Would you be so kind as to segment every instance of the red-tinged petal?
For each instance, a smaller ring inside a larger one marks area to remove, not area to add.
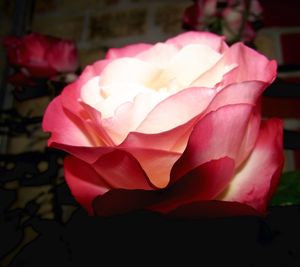
[[[77,146],[53,142],[52,144],[51,142],[51,147],[54,147],[65,151],[85,162],[89,164],[93,164],[95,162],[101,157],[115,150],[115,148],[113,147],[104,147],[106,146],[101,147],[97,147]]]
[[[236,202],[219,201],[215,200],[209,201],[201,201],[188,204],[180,206],[167,214],[168,217],[174,218],[195,219],[216,218],[220,217],[243,216],[259,216],[263,215],[259,213],[256,210],[249,206]]]
[[[282,127],[282,122],[276,119],[272,119],[262,123],[261,130],[255,147],[252,153],[246,162],[238,171],[234,177],[230,185],[218,198],[218,199],[226,201],[234,201],[249,205],[260,212],[265,213],[268,201],[277,185],[279,180],[283,165]]]
[[[149,190],[154,189],[150,182],[148,178],[138,161],[129,153],[121,150],[116,149],[97,158],[99,159],[96,162],[92,164],[93,167],[96,171],[112,188],[129,189],[140,189]]]
[[[229,105],[240,104],[247,104],[255,106],[258,102],[263,92],[268,85],[267,83],[259,81],[246,81],[248,82],[235,83],[227,86],[218,92],[205,111],[203,115],[215,110],[223,106]]]
[[[231,179],[234,172],[234,161],[227,157],[207,162],[191,170],[172,185],[161,195],[161,199],[158,203],[148,207],[149,209],[163,213],[167,213],[183,205],[195,202],[202,201],[211,200],[226,188]]]
[[[105,57],[107,59],[115,59],[123,57],[134,57],[138,54],[143,52],[152,47],[152,45],[150,44],[141,43],[139,44],[130,45],[120,48],[113,48],[109,49]]]
[[[94,142],[92,136],[88,134],[81,120],[76,116],[68,111],[63,109],[61,102],[61,97],[57,97],[51,102],[47,108],[44,116],[42,125],[45,132],[51,132],[51,136],[48,141],[48,145],[51,146],[52,143],[60,143],[73,146],[93,146]]]
[[[137,132],[152,134],[153,133],[158,133],[166,131],[172,129],[185,123],[201,113],[209,104],[214,97],[216,93],[214,89],[206,88],[195,87],[183,90],[167,98],[156,106],[149,114],[137,129]]]
[[[159,190],[135,190],[113,189],[102,195],[97,197],[94,201],[94,209],[96,215],[107,216],[124,213],[140,209],[146,209],[166,213],[176,211],[176,208],[193,203],[207,196],[214,195],[213,191],[218,192],[232,175],[234,164],[232,160],[228,158],[225,158],[209,162],[198,168],[198,171],[195,171],[170,187]],[[214,178],[214,183],[215,189],[209,186],[209,180]],[[211,191],[209,192],[205,192],[206,189]]]
[[[190,136],[187,147],[182,156],[175,164],[171,173],[171,178],[174,182],[196,167],[210,161],[225,157],[229,157],[235,161],[238,154],[246,132],[252,110],[252,106],[245,104],[239,104],[237,105],[231,105],[223,107],[214,112],[209,113],[196,124]]]
[[[67,86],[63,91],[61,95],[62,101],[63,106],[73,113],[78,115],[81,114],[83,109],[81,104],[80,101],[78,101],[81,97],[81,90],[84,85],[90,80],[96,76],[99,76],[102,71],[110,61],[108,60],[100,60],[93,64],[86,67],[78,79],[73,83]]]
[[[49,63],[56,71],[61,72],[71,72],[75,71],[78,67],[78,57],[76,48],[73,42],[69,41],[63,41],[61,40],[54,44],[49,50],[46,56],[47,56],[47,60]]]
[[[232,83],[239,83],[245,81],[260,81],[265,82],[270,84],[276,77],[276,73],[277,65],[276,61],[272,60],[268,60],[265,56],[250,48],[246,46],[241,43],[236,43],[229,48],[223,55],[223,61],[225,65],[237,64],[239,66],[225,74],[220,86],[224,87],[225,86]]]
[[[153,186],[158,188],[162,188],[166,187],[170,180],[170,174],[172,166],[181,155],[181,153],[176,153],[174,152],[155,149],[135,148],[129,147],[124,149],[136,158],[148,177]]]
[[[182,153],[186,146],[188,139],[196,120],[192,119],[187,123],[179,126],[171,130],[155,134],[147,134],[135,132],[131,132],[123,142],[118,146],[123,147],[135,147],[139,148],[140,147],[148,149],[156,149],[165,150],[169,151]]]
[[[184,106],[192,111],[201,111],[201,102],[205,107],[205,104],[209,104],[206,110],[186,123],[167,131],[160,132],[156,134],[147,134],[136,132],[131,132],[120,146],[123,147],[140,147],[167,150],[177,152],[183,152],[190,134],[195,123],[212,111],[214,111],[226,105],[245,104],[255,105],[267,85],[266,83],[254,81],[237,84],[233,84],[228,86],[214,96],[210,103],[206,103],[210,93],[215,92],[211,89],[204,88],[192,89],[193,90],[198,91],[198,99],[197,94],[193,95],[195,102],[199,101],[198,106]],[[184,99],[185,89],[177,95],[172,96],[161,103],[149,114],[144,123],[149,119],[149,126],[160,128],[166,130],[164,124],[168,125],[168,120],[173,121],[174,118],[174,126],[179,117],[183,115],[179,107],[186,102],[181,100]],[[256,141],[255,133],[257,133],[259,126],[256,124],[259,120],[259,115],[256,111],[253,115],[252,122],[250,120],[247,128],[249,139],[249,147],[251,147],[250,142],[252,138]],[[164,115],[172,111],[172,116],[167,117]],[[207,90],[207,96],[201,94],[205,92],[200,90]],[[186,98],[188,99],[189,95],[187,93]],[[155,123],[160,122],[159,125]]]
[[[206,45],[219,52],[221,52],[225,51],[228,47],[224,41],[224,37],[221,37],[212,33],[208,32],[188,31],[190,32],[183,33],[166,41],[166,44],[170,44],[174,45],[178,48],[180,49],[185,46],[187,45],[194,44],[199,44]]]
[[[102,195],[107,192],[110,188],[103,180],[95,171],[91,166],[80,160],[74,157],[67,157],[64,161],[64,172],[66,181],[71,190],[72,194],[75,198],[89,213],[89,214],[93,214],[92,202],[97,196]]]

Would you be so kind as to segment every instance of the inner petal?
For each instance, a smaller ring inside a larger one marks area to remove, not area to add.
[[[165,71],[168,75],[167,76],[176,78],[177,82],[182,89],[188,86],[198,77],[207,70],[211,68],[215,63],[221,59],[222,55],[209,47],[204,45],[196,44],[192,44],[186,46],[177,53],[170,62],[168,66]]]

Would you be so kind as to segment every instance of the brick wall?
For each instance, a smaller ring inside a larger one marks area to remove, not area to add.
[[[80,60],[82,68],[103,56],[108,47],[117,47],[136,42],[155,42],[165,39],[182,31],[181,22],[184,9],[193,2],[189,0],[156,0],[152,1],[140,0],[37,0],[36,4],[32,30],[38,32],[64,38],[69,38],[77,43],[80,54]]]

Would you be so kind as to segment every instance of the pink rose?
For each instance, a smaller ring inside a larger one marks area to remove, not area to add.
[[[37,33],[32,33],[21,38],[13,37],[7,37],[4,41],[4,45],[7,51],[8,59],[9,63],[20,68],[21,73],[25,76],[30,77],[49,78],[59,73],[74,72],[78,67],[78,60],[76,47],[73,42],[39,34]]]
[[[264,214],[269,200],[278,182],[283,165],[282,124],[277,118],[262,122],[260,111],[260,100],[262,93],[276,76],[276,61],[270,61],[264,56],[240,43],[228,47],[222,37],[207,32],[188,32],[170,39],[163,43],[130,45],[123,48],[114,48],[109,50],[104,60],[98,61],[84,70],[79,79],[65,88],[61,95],[54,99],[47,108],[43,122],[44,131],[51,132],[49,146],[65,150],[71,154],[65,160],[65,177],[73,195],[91,214],[102,215],[110,215],[142,208],[175,216],[195,217],[252,214]]]

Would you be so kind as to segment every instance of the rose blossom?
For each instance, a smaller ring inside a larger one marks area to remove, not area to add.
[[[222,37],[207,32],[187,32],[170,39],[163,43],[130,45],[126,47],[110,49],[105,58],[86,68],[77,81],[67,86],[59,97],[53,100],[47,108],[43,122],[44,131],[51,132],[49,146],[65,150],[71,154],[64,160],[65,177],[73,195],[91,214],[110,215],[142,208],[175,216],[216,216],[250,214],[264,214],[269,200],[278,182],[283,164],[282,133],[282,123],[277,118],[262,122],[260,111],[260,98],[264,90],[276,77],[276,61],[270,61],[264,56],[240,43],[228,47]]]
[[[13,37],[6,37],[4,40],[4,45],[7,51],[9,64],[19,67],[23,75],[28,77],[49,78],[59,73],[74,72],[78,67],[78,62],[77,51],[74,43],[70,41],[43,35],[36,33],[31,33],[21,38]]]

